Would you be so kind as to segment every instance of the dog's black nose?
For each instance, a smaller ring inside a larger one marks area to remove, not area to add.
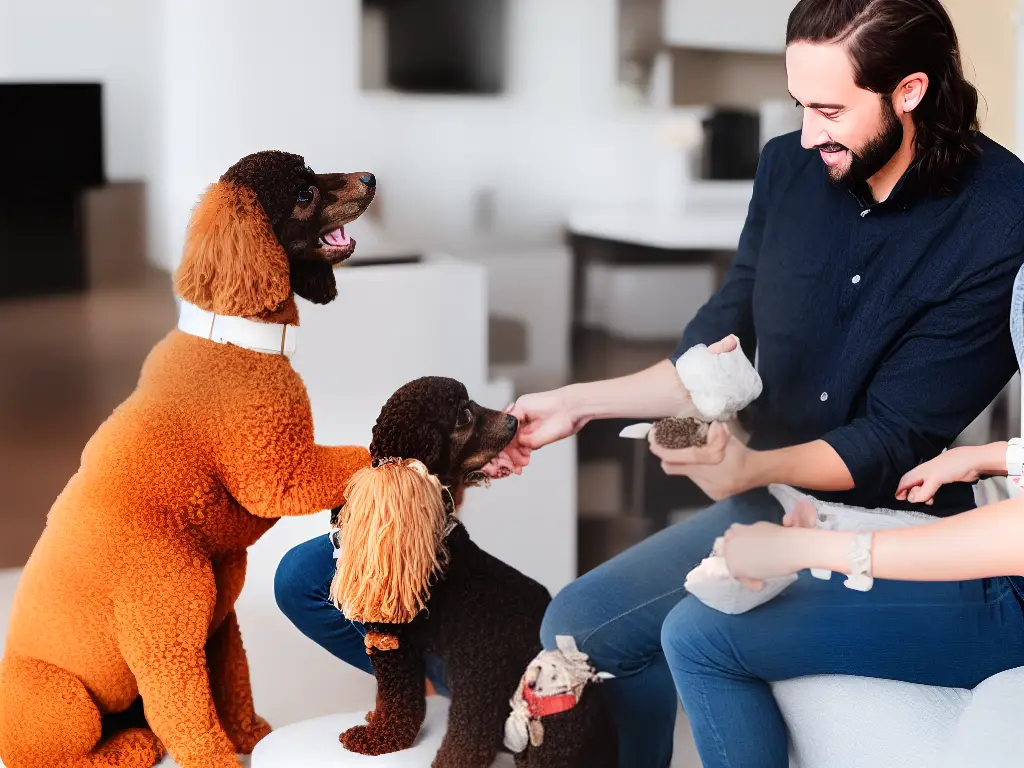
[[[360,176],[360,181],[369,187],[373,189],[376,185],[376,180],[374,174],[368,173]]]
[[[515,416],[511,414],[507,414],[506,417],[507,423],[510,430],[517,430],[519,424],[518,420]]]

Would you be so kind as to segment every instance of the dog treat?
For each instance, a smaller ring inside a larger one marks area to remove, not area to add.
[[[676,363],[677,373],[689,393],[694,407],[698,410],[705,421],[728,421],[760,395],[763,386],[759,375],[742,350],[738,340],[736,348],[729,352],[716,354],[709,352],[705,345],[696,345],[685,352]]]
[[[707,442],[707,437],[710,425],[695,418],[689,417],[683,418],[671,417],[658,421],[653,425],[654,439],[660,445],[669,449],[679,449],[704,446]]]

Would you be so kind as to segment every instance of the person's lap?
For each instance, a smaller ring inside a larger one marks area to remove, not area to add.
[[[1024,664],[1024,615],[1015,592],[1006,578],[950,583],[877,581],[866,594],[845,588],[841,575],[824,582],[805,574],[781,596],[743,615],[729,616],[708,608],[691,597],[680,602],[667,617],[662,634],[664,650],[706,768],[788,766],[787,732],[768,682],[822,674],[849,675],[898,680],[934,686],[972,688],[993,674]]]
[[[622,766],[668,766],[678,694],[683,700],[696,730],[703,728],[701,711],[715,708],[713,702],[687,700],[687,693],[715,677],[690,659],[709,653],[721,655],[714,673],[742,682],[777,680],[817,673],[853,674],[963,687],[1017,664],[1020,631],[1024,626],[1016,599],[1007,599],[1004,579],[955,585],[876,581],[872,591],[863,594],[844,588],[841,575],[826,583],[806,575],[776,599],[740,617],[721,614],[688,597],[683,586],[686,574],[710,552],[714,540],[734,522],[781,521],[782,509],[763,488],[721,502],[649,538],[574,581],[554,597],[541,630],[545,646],[551,648],[556,634],[571,634],[597,667],[617,676],[604,685],[622,730]],[[329,600],[328,591],[334,567],[333,548],[324,536],[289,551],[279,568],[276,583],[279,605],[299,629],[343,660],[366,669],[361,628],[345,619]],[[758,706],[770,720],[779,714],[765,682]],[[443,691],[443,671],[435,663],[429,677]],[[939,656],[962,660],[969,655],[971,664],[941,662]]]

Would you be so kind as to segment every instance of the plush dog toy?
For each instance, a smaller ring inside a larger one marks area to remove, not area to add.
[[[604,733],[604,729],[614,729],[602,707],[593,700],[598,695],[592,685],[614,677],[609,673],[596,671],[587,655],[578,650],[572,636],[557,636],[556,649],[539,653],[528,666],[510,702],[511,711],[505,725],[504,745],[516,755],[516,765],[525,768],[539,768],[561,766],[611,767],[618,764],[615,740]]]
[[[339,515],[338,565],[331,589],[332,598],[348,619],[365,623],[367,648],[377,681],[376,709],[368,717],[368,724],[350,729],[339,737],[348,750],[374,756],[406,749],[414,743],[425,716],[424,654],[434,654],[443,662],[452,696],[445,737],[433,763],[435,768],[489,768],[501,747],[510,700],[528,664],[541,652],[540,625],[551,596],[543,586],[476,546],[456,514],[465,488],[479,481],[481,469],[495,459],[517,433],[516,418],[474,403],[461,383],[448,378],[427,377],[402,386],[385,404],[374,428],[371,449],[374,466],[356,473],[347,489],[348,500]],[[616,764],[615,730],[599,696],[588,695],[561,717],[557,732],[528,765],[558,768],[609,768]]]
[[[622,430],[621,437],[643,439],[652,431],[654,440],[665,448],[674,449],[703,446],[706,442],[710,424],[715,421],[728,421],[760,395],[763,387],[760,377],[743,352],[737,339],[736,347],[731,351],[717,354],[710,352],[705,345],[697,345],[687,350],[676,362],[677,373],[690,396],[690,402],[682,412],[651,424],[645,423],[631,425]]]
[[[337,295],[332,267],[351,254],[355,245],[343,227],[365,210],[375,194],[372,174],[315,175],[298,155],[263,151],[242,159],[205,192],[192,216],[175,288],[183,302],[179,327],[158,343],[145,361],[137,388],[85,445],[80,468],[55,503],[19,583],[0,669],[0,756],[8,768],[151,768],[168,751],[183,768],[238,768],[236,753],[248,753],[271,728],[254,712],[247,663],[233,606],[244,582],[247,549],[281,517],[313,513],[342,504],[348,479],[370,461],[363,447],[325,447],[314,444],[310,405],[303,383],[290,364],[298,321],[294,294],[322,304]],[[141,708],[145,712],[132,727],[113,715]]]

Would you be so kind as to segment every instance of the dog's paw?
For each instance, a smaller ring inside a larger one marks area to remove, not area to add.
[[[396,732],[387,732],[382,729],[373,728],[372,724],[366,726],[356,726],[346,731],[339,736],[339,740],[348,751],[371,756],[387,754],[410,748],[414,744],[416,733],[410,738]],[[372,723],[371,712],[367,719]]]
[[[227,735],[239,754],[247,755],[251,754],[257,743],[271,733],[272,728],[263,718],[255,714],[253,720],[245,726],[224,727]]]

